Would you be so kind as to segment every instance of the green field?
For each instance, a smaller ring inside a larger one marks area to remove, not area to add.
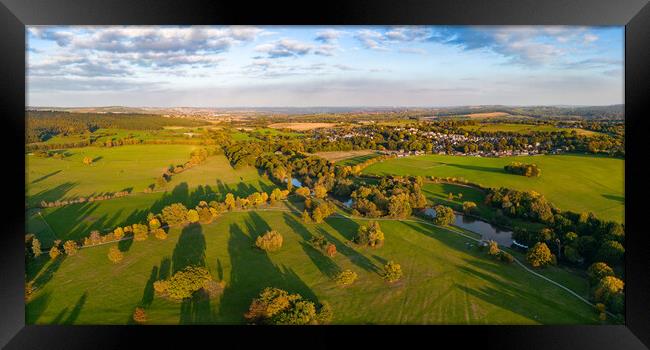
[[[229,191],[242,198],[253,192],[263,191],[270,193],[275,186],[268,180],[261,177],[255,168],[247,167],[234,170],[223,155],[216,155],[208,158],[205,162],[182,173],[174,175],[165,191],[146,194],[141,193],[121,198],[99,201],[74,204],[53,208],[41,209],[41,215],[27,215],[27,232],[34,234],[48,247],[54,239],[80,239],[87,236],[93,230],[111,229],[116,226],[142,222],[149,212],[159,213],[164,206],[174,203],[182,203],[188,206],[194,206],[201,200],[222,200]]]
[[[167,241],[152,239],[142,242],[121,241],[120,248],[126,252],[124,260],[116,266],[106,258],[110,244],[81,250],[77,255],[51,262],[44,256],[29,265],[27,270],[28,280],[33,280],[37,290],[26,306],[26,324],[128,324],[135,306],[145,306],[150,324],[243,323],[243,315],[251,301],[264,287],[272,286],[299,293],[312,301],[328,301],[333,307],[335,324],[588,324],[598,322],[595,311],[563,290],[527,272],[517,264],[506,265],[492,260],[467,244],[473,241],[449,231],[418,223],[393,221],[381,221],[386,238],[384,246],[378,249],[358,248],[348,243],[362,221],[331,217],[323,224],[303,225],[295,214],[278,211],[228,212],[209,225],[196,225],[172,229]],[[178,303],[154,296],[152,283],[189,263],[207,266],[215,279],[227,282],[222,296],[211,299],[195,298]],[[279,252],[267,254],[252,247],[254,238],[272,228],[284,234],[284,245]],[[313,233],[320,233],[337,246],[338,254],[330,260],[306,243]],[[404,275],[401,281],[390,286],[380,278],[379,269],[389,259],[402,264]],[[586,280],[556,268],[549,271],[584,295],[588,292]],[[351,269],[360,275],[356,283],[346,288],[337,287],[331,278],[342,269]]]
[[[426,155],[393,159],[374,164],[365,169],[363,173],[379,175],[412,175],[462,178],[489,187],[506,187],[521,190],[534,190],[544,195],[560,209],[578,212],[593,212],[600,218],[624,222],[624,160],[606,157],[575,155],[530,156],[514,157],[490,158],[438,155]],[[532,178],[506,173],[502,167],[514,161],[537,164],[542,169],[542,175],[538,178]]]
[[[575,128],[559,128],[553,125],[544,124],[540,125],[512,123],[481,123],[483,124],[461,126],[462,129],[472,131],[495,132],[514,132],[522,134],[529,134],[533,132],[546,132],[575,131],[580,135],[587,135],[587,136],[599,134],[599,133],[583,129]]]
[[[185,145],[132,145],[109,148],[97,147],[74,148],[66,151],[72,155],[63,159],[45,158],[40,158],[33,155],[26,155],[27,196],[29,205],[34,206],[42,200],[50,201],[121,191],[129,189],[136,192],[142,191],[160,177],[167,167],[172,164],[181,164],[189,160],[191,151],[199,146]],[[84,164],[83,159],[87,156],[94,160],[91,165]]]

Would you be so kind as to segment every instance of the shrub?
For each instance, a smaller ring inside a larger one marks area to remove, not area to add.
[[[260,294],[258,298],[254,299],[244,316],[250,323],[296,325],[317,324],[321,321],[325,322],[332,317],[331,307],[323,305],[317,314],[316,306],[313,302],[305,300],[298,294],[290,294],[282,289],[266,287]]]
[[[123,259],[123,254],[119,249],[117,246],[113,246],[109,249],[108,256],[109,260],[113,262],[114,263],[118,263],[122,261]]]
[[[357,236],[355,240],[358,245],[368,246],[372,248],[377,247],[383,245],[384,239],[384,234],[381,230],[379,223],[375,221],[371,221],[368,226],[364,225],[359,227]]]
[[[187,215],[187,219],[190,223],[194,223],[198,222],[200,218],[198,212],[194,209],[189,209]]]
[[[169,287],[169,282],[165,280],[158,280],[153,283],[153,287],[156,293],[162,295],[166,293]]]
[[[323,249],[328,243],[324,236],[321,234],[317,234],[313,236],[312,237],[310,241],[312,245],[318,249]]]
[[[605,277],[610,276],[614,276],[614,270],[605,263],[601,262],[596,262],[591,265],[587,270],[588,276],[592,285],[596,285],[599,281]]]
[[[385,266],[384,264],[384,269],[383,278],[388,282],[395,282],[399,280],[401,278],[402,274],[401,266],[393,261],[389,261]]]
[[[78,246],[76,242],[71,240],[67,240],[63,245],[65,253],[70,256],[71,256],[75,255],[78,251]]]
[[[550,250],[546,244],[542,242],[538,242],[531,248],[529,250],[527,254],[527,259],[531,266],[536,267],[541,267],[549,264],[553,262],[554,255],[552,254]]]
[[[476,203],[469,201],[465,201],[467,202],[463,202],[463,212],[466,214],[470,214],[474,211],[475,211],[477,206]]]
[[[455,218],[454,213],[452,209],[446,206],[441,205],[437,205],[433,208],[435,211],[435,216],[432,220],[435,225],[445,226],[451,224]]]
[[[300,197],[306,198],[310,195],[310,191],[309,188],[305,187],[299,187],[301,188],[297,188],[295,191],[296,194],[302,196]]]
[[[209,207],[199,207],[201,208],[197,208],[197,210],[199,218],[199,222],[203,224],[208,224],[212,222],[214,216],[212,212]]]
[[[165,207],[162,211],[162,220],[169,225],[172,226],[183,224],[187,222],[187,218],[188,212],[187,208],[182,204],[176,203]]]
[[[153,232],[155,237],[160,240],[164,240],[167,239],[167,234],[164,229],[160,228],[158,228]]]
[[[255,243],[257,247],[265,251],[270,252],[278,251],[281,247],[283,242],[283,236],[275,230],[267,231],[263,236],[258,236]]]
[[[50,249],[49,254],[50,258],[54,260],[55,259],[61,254],[59,249],[55,246]]]
[[[148,237],[149,230],[147,226],[142,224],[136,224],[132,225],[132,230],[134,235],[133,238],[136,241],[143,241],[147,239]]]
[[[594,292],[596,301],[601,301],[607,304],[616,294],[623,293],[624,283],[623,281],[613,276],[606,276],[601,279],[596,287]]]
[[[497,258],[501,251],[496,241],[491,240],[489,241],[488,242],[488,255],[495,257]]]
[[[510,254],[502,250],[499,256],[499,259],[503,262],[510,264],[514,262],[514,257]]]
[[[337,249],[335,245],[331,243],[329,243],[326,245],[325,252],[328,257],[333,257],[336,255],[337,251]]]
[[[328,302],[324,301],[323,301],[317,315],[317,320],[318,324],[327,324],[332,321],[333,315],[333,310]]]
[[[123,238],[124,236],[124,230],[120,227],[118,227],[114,229],[113,233],[116,240],[119,240]]]
[[[39,240],[35,238],[32,241],[32,250],[34,257],[37,257],[41,255],[42,253],[41,248],[41,244]]]
[[[191,297],[193,293],[203,288],[206,282],[211,279],[209,272],[205,267],[193,266],[187,266],[186,268],[175,273],[169,280],[167,291],[169,296],[174,299],[182,299]]]
[[[149,226],[150,230],[155,230],[161,227],[160,221],[156,218],[153,218],[148,221]]]
[[[135,322],[139,323],[143,323],[147,321],[147,316],[145,311],[144,308],[140,307],[136,307],[133,313],[132,317]]]
[[[345,270],[338,274],[335,280],[338,285],[340,286],[344,286],[351,285],[358,278],[358,274],[353,271],[349,270]]]
[[[211,279],[204,283],[203,289],[206,291],[210,298],[211,297],[215,297],[219,295],[223,292],[225,285],[226,284],[222,281],[218,282]]]

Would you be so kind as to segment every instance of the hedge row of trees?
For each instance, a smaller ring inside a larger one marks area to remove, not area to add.
[[[81,203],[99,201],[117,198],[123,197],[129,195],[131,191],[120,191],[101,195],[84,197],[83,196],[73,199],[50,201],[43,200],[39,203],[41,208],[49,208]]]
[[[535,164],[528,164],[517,162],[513,162],[508,165],[504,166],[504,170],[509,173],[520,175],[528,177],[539,177],[541,174],[541,169]]]

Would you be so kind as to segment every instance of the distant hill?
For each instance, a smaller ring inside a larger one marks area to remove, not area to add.
[[[255,116],[259,115],[272,116],[305,115],[334,114],[366,114],[393,113],[402,115],[425,116],[449,116],[488,113],[505,113],[513,115],[520,115],[538,118],[564,118],[571,117],[593,119],[624,119],[624,104],[605,106],[515,106],[493,105],[438,107],[318,107],[240,107],[227,108],[205,107],[130,107],[116,106],[94,107],[27,107],[28,111],[52,111],[76,113],[117,114],[153,114],[162,115],[206,117],[237,116]]]

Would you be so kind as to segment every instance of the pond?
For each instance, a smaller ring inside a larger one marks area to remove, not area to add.
[[[291,180],[292,184],[294,187],[298,187],[298,188],[302,187],[302,183],[298,180],[297,179],[292,177]],[[287,182],[287,179],[285,179],[284,182]]]
[[[494,240],[501,246],[510,247],[513,241],[512,236],[512,232],[507,230],[503,230],[487,222],[462,215],[464,214],[455,213],[455,220],[453,225],[467,230],[481,235],[483,240]],[[425,209],[425,214],[429,216],[435,216],[435,211],[431,208]]]

